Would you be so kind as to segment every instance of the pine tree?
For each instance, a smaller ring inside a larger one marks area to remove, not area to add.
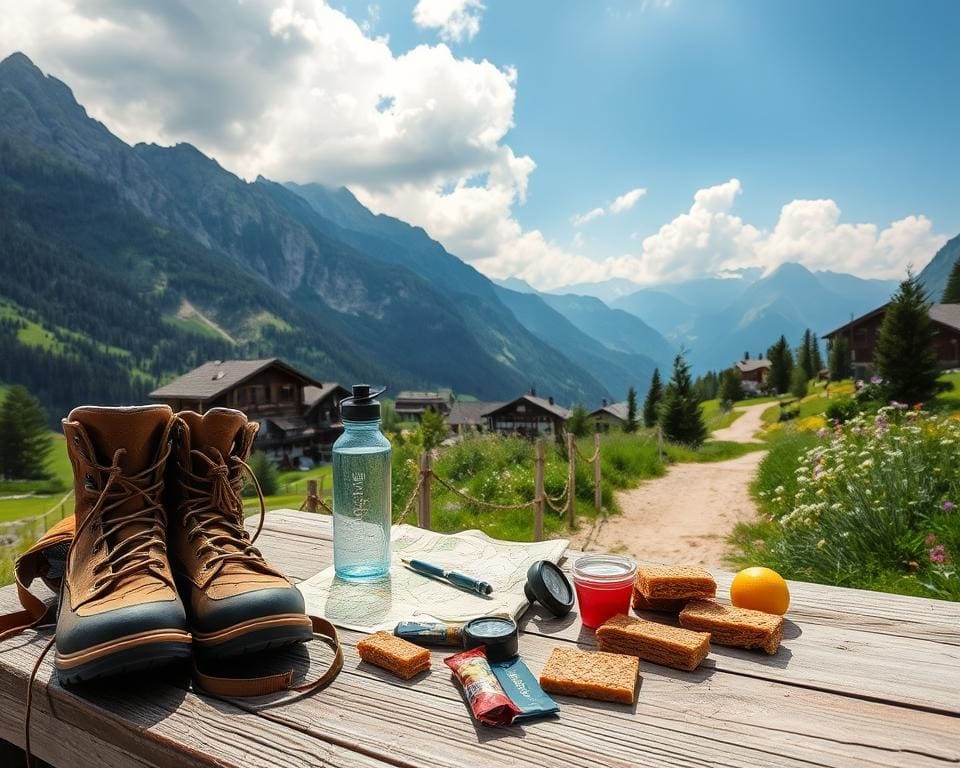
[[[648,428],[652,427],[657,423],[658,417],[658,407],[663,396],[662,385],[658,368],[655,368],[645,400],[643,408],[643,417],[644,425]]]
[[[811,330],[807,328],[804,332],[800,347],[798,348],[796,362],[797,366],[802,369],[807,380],[812,379],[814,375],[813,346],[813,336]]]
[[[812,352],[813,374],[811,378],[818,376],[823,369],[824,365],[821,349],[820,340],[815,332],[812,336]]]
[[[778,394],[786,393],[789,389],[793,363],[793,357],[785,337],[781,335],[780,339],[768,349],[767,356],[771,364],[767,380],[768,387]]]
[[[875,357],[879,372],[892,399],[911,404],[928,400],[935,392],[937,380],[941,372],[937,353],[934,347],[935,330],[929,316],[930,303],[925,290],[916,276],[909,272],[907,279],[901,283],[886,310],[876,346]]]
[[[721,374],[720,381],[719,399],[724,407],[728,409],[737,401],[743,398],[743,394],[742,387],[740,378],[736,370],[731,368],[726,370]]]
[[[802,398],[806,396],[807,392],[808,380],[805,372],[801,365],[795,365],[791,374],[790,387],[790,393],[797,398]]]
[[[660,410],[659,421],[665,437],[674,442],[696,447],[702,444],[708,434],[698,400],[693,391],[689,367],[682,355],[678,354],[675,359],[672,379],[665,392]]]
[[[420,442],[424,450],[431,450],[437,447],[449,435],[449,428],[442,413],[435,411],[431,409],[427,409],[422,415],[419,430]]]
[[[631,386],[628,390],[627,399],[627,418],[622,430],[627,433],[632,433],[636,432],[639,425],[637,415],[637,396],[635,388]]]
[[[942,298],[942,303],[960,303],[960,258],[954,264],[951,270]]]
[[[577,438],[582,438],[590,435],[591,427],[588,413],[583,405],[577,404],[573,409],[565,425],[567,432],[574,434]]]
[[[47,428],[47,417],[39,401],[22,386],[14,386],[7,393],[0,407],[0,474],[9,479],[31,480],[49,478],[50,474],[46,466],[47,455],[52,445]]]
[[[851,377],[851,364],[849,342],[846,336],[841,334],[832,341],[829,356],[829,371],[831,381],[838,381]]]

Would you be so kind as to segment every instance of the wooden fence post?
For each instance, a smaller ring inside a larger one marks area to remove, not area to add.
[[[658,457],[661,464],[663,460],[663,435],[662,428],[659,424],[657,427],[658,445]]]
[[[536,442],[535,481],[534,510],[534,541],[539,541],[543,540],[543,521],[545,501],[544,476],[544,467],[545,459],[543,438],[539,438]]]
[[[307,481],[307,491],[306,504],[305,508],[307,512],[315,513],[318,511],[317,496],[317,484],[316,480],[312,479]]]
[[[418,526],[423,529],[430,530],[431,522],[431,486],[432,464],[429,450],[425,451],[421,454],[420,463],[420,478],[421,484],[418,502]]]
[[[600,435],[597,431],[594,436],[595,453],[594,466],[595,502],[595,510],[599,513],[602,507],[602,487],[600,447]]]
[[[319,487],[318,496],[322,502],[324,500],[325,492],[325,476],[321,475],[319,479]],[[332,508],[332,503],[330,504],[331,508]]]
[[[568,473],[567,484],[568,490],[568,494],[566,502],[566,519],[568,526],[572,528],[575,521],[575,487],[576,465],[576,450],[575,437],[573,433],[567,431]]]

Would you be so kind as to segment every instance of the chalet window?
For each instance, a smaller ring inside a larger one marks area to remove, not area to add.
[[[293,387],[289,385],[284,385],[280,387],[280,402],[288,402],[293,400]]]
[[[521,413],[522,413],[526,412],[526,408],[525,405],[521,404],[516,406],[516,412]]]
[[[263,387],[264,395],[264,403],[270,403],[272,398],[271,388],[268,384]]]

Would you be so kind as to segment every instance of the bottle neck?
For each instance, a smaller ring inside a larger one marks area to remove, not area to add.
[[[376,432],[380,430],[381,420],[379,419],[360,421],[355,421],[347,419],[343,419],[343,425],[346,430],[360,432]]]

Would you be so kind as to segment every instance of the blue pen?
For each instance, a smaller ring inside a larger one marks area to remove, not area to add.
[[[400,557],[401,561],[408,567],[419,574],[444,580],[456,587],[483,595],[491,595],[492,587],[489,583],[471,577],[455,571],[446,570],[442,567],[418,560],[412,560]]]

